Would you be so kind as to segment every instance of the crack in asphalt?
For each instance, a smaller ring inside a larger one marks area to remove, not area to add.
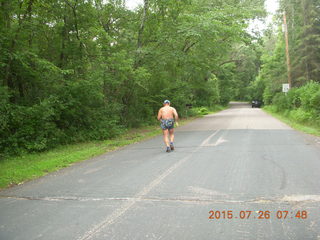
[[[66,196],[56,197],[41,197],[19,196],[0,196],[0,199],[12,199],[21,200],[44,201],[77,201],[81,202],[96,201],[125,201],[148,202],[171,202],[192,203],[196,203],[200,204],[207,203],[236,203],[240,204],[253,203],[263,204],[278,203],[286,203],[293,202],[298,203],[305,202],[303,203],[311,202],[309,203],[316,202],[320,202],[320,195],[306,195],[306,197],[301,197],[304,195],[299,196],[286,196],[279,198],[266,198],[262,197],[258,198],[242,200],[232,199],[219,199],[197,198],[157,198],[145,197],[141,198],[129,197],[114,197],[102,198],[96,197],[98,198],[90,197],[70,197]]]

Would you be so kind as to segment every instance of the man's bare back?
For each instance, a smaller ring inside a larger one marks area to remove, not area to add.
[[[158,113],[158,120],[163,119],[173,119],[177,120],[178,116],[176,109],[167,105],[161,108],[160,109]]]

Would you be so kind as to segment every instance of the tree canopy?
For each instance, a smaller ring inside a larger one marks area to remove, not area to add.
[[[59,144],[96,139],[104,139],[115,135],[124,128],[152,123],[163,100],[168,98],[183,116],[185,104],[191,103],[196,106],[210,106],[216,104],[227,104],[230,99],[244,99],[249,97],[248,86],[258,73],[261,53],[258,40],[248,34],[247,29],[249,23],[253,18],[264,17],[263,0],[144,0],[143,5],[134,11],[127,9],[123,0],[1,0],[0,9],[1,14],[0,23],[0,66],[1,70],[0,143],[1,152],[38,151],[47,149]],[[304,61],[309,62],[317,56],[308,56]],[[309,74],[318,74],[315,70],[310,68]],[[316,41],[306,37],[303,41]],[[306,25],[314,24],[306,20]]]

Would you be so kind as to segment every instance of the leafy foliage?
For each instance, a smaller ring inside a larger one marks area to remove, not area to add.
[[[279,15],[275,22],[279,27],[275,29],[269,28],[264,35],[264,46],[261,59],[262,63],[259,74],[255,81],[249,87],[252,97],[264,101],[265,104],[272,104],[272,110],[276,112],[280,112],[296,122],[319,126],[319,119],[320,113],[319,109],[320,103],[319,91],[320,75],[319,69],[320,59],[319,43],[320,39],[320,24],[319,20],[320,8],[319,1],[309,0],[303,0],[299,1],[293,0],[281,0]],[[291,61],[291,71],[292,87],[286,96],[282,91],[282,84],[288,82],[288,75],[286,62],[284,34],[282,28],[282,20],[284,11],[286,14],[289,39],[289,54]]]
[[[0,153],[18,153],[22,151],[42,151],[60,144],[97,139],[107,139],[115,136],[125,128],[150,124],[156,121],[154,117],[163,100],[167,97],[184,117],[187,104],[191,103],[196,107],[227,104],[231,98],[246,99],[247,90],[235,90],[238,88],[245,89],[257,74],[260,54],[246,29],[250,20],[264,15],[262,0],[226,0],[190,0],[186,1],[162,0],[145,0],[143,5],[135,11],[127,10],[123,1],[81,0],[2,0],[0,7],[0,78],[1,126]]]
[[[276,112],[281,112],[283,113],[293,120],[299,123],[307,123],[315,126],[320,127],[320,109],[319,105],[320,101],[320,84],[315,82],[311,82],[299,88],[294,88],[290,90],[287,96],[283,93],[279,93],[274,96],[272,102],[273,106],[274,106],[273,110]]]

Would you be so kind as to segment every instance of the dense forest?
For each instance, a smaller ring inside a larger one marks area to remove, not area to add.
[[[264,15],[263,1],[217,0],[144,0],[143,5],[135,11],[127,10],[123,0],[1,0],[1,56],[0,60],[1,74],[0,144],[1,152],[38,151],[47,149],[56,145],[79,141],[106,139],[116,134],[124,128],[139,126],[152,123],[159,108],[164,99],[168,98],[182,115],[186,104],[191,103],[195,106],[208,106],[216,104],[227,104],[231,98],[241,98],[245,96],[245,86],[254,79],[259,67],[259,57],[252,37],[246,31],[250,20]]]
[[[262,39],[263,42],[262,46],[261,65],[258,77],[250,85],[252,97],[260,100],[267,104],[271,105],[271,111],[280,113],[296,122],[307,124],[320,128],[320,17],[320,0],[279,0],[280,8],[272,26],[266,30]],[[287,65],[286,47],[284,21],[284,12],[286,17],[288,37],[289,58],[290,66]],[[291,79],[291,90],[286,94],[282,93],[282,83],[289,83],[288,74]]]
[[[263,35],[249,33],[248,26],[252,20],[265,17],[264,0],[144,0],[142,5],[135,10],[126,9],[125,0],[1,0],[0,11],[0,69],[0,154],[15,154],[25,151],[42,151],[61,144],[84,141],[106,139],[116,135],[126,128],[148,125],[154,123],[156,114],[164,99],[169,99],[183,117],[187,104],[209,107],[218,104],[227,104],[231,100],[244,100],[259,99],[270,104],[285,96],[281,93],[281,84],[287,82],[287,73],[281,11],[286,10],[288,21],[289,41],[292,66],[291,74],[294,87],[310,88],[315,93],[308,107],[319,109],[320,95],[319,81],[320,69],[320,13],[319,0],[281,0],[279,14],[272,27],[268,28]],[[297,108],[305,105],[303,98],[292,100]],[[285,100],[289,109],[291,101]],[[294,92],[304,92],[298,89]]]

